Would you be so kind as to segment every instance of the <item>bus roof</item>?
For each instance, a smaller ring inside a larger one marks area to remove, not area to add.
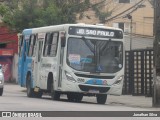
[[[55,25],[50,26],[40,27],[28,29],[24,29],[22,33],[23,34],[32,34],[40,32],[46,32],[53,31],[53,29],[56,29],[56,31],[64,30],[69,27],[72,26],[84,27],[99,28],[107,29],[118,30],[123,31],[121,29],[112,27],[105,26],[103,25],[104,26],[100,25],[95,25],[80,23],[76,23],[78,24],[69,24]]]

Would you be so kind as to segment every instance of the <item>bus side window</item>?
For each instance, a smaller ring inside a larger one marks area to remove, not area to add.
[[[22,54],[23,46],[23,40],[24,42],[23,38],[24,40],[24,36],[20,36],[19,47],[19,56],[23,55]]]
[[[37,42],[38,44],[37,40],[37,36],[35,35],[34,41],[33,44],[33,48],[32,55],[35,56],[36,54]]]
[[[53,34],[54,33],[50,34],[48,42],[47,46],[48,44],[47,55],[48,56],[50,56],[51,48],[53,38]]]
[[[40,62],[42,51],[43,41],[39,41],[38,54],[38,62]]]
[[[35,48],[36,39],[36,35],[33,35],[32,40],[32,45],[31,43],[32,47],[31,52],[31,56],[33,56]]]
[[[33,56],[33,54],[34,50],[33,52],[36,40],[36,36],[35,35],[31,35],[30,37],[29,44],[29,51],[28,49],[29,53],[28,51],[28,56],[31,56],[29,57]]]
[[[56,56],[58,44],[58,33],[52,33],[51,42],[49,43],[51,43],[49,51],[49,56],[53,57]]]
[[[57,33],[47,33],[45,40],[45,44],[44,47],[43,56],[48,56],[52,57],[56,56],[57,50],[57,48],[58,44],[57,46],[58,42],[58,35],[60,35],[56,32]]]
[[[48,44],[50,36],[50,33],[47,33],[45,39],[45,43],[44,47],[43,56],[45,56],[46,58],[48,49]]]
[[[31,45],[32,35],[30,35],[29,40],[28,47],[27,56],[30,56],[30,51],[31,47],[30,49]]]

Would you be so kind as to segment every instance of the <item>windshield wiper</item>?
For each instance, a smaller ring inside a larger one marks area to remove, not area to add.
[[[107,47],[111,41],[111,39],[110,39],[106,42],[107,43],[103,45],[101,49],[100,47],[100,51],[103,52],[104,52]],[[102,53],[101,52],[101,54],[102,54]]]
[[[92,52],[94,53],[94,49],[92,45],[91,47],[91,44],[87,41],[85,37],[83,35],[82,39]]]

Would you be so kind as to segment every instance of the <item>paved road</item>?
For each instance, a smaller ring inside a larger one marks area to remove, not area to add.
[[[46,95],[45,95],[40,99],[34,98],[30,98],[26,97],[26,95],[25,88],[21,88],[20,86],[11,84],[6,84],[8,85],[5,85],[4,93],[2,97],[0,97],[0,111],[160,111],[160,108],[152,108],[151,101],[153,100],[150,98],[141,97],[125,96],[108,96],[108,100],[105,105],[102,105],[96,104],[96,98],[92,97],[84,97],[83,101],[80,103],[68,102],[66,96],[64,95],[62,96],[60,101],[54,101],[50,99],[50,96]],[[82,118],[78,118],[77,120],[80,119]],[[150,119],[147,120],[151,120],[151,117]],[[67,119],[71,120],[68,118],[67,118]],[[109,119],[112,120],[112,119],[113,118]],[[141,117],[140,120],[142,119],[143,120]],[[92,119],[93,120],[96,118]]]

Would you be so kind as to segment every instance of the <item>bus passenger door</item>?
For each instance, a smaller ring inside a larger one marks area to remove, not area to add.
[[[63,67],[62,69],[63,65],[64,53],[64,49],[66,42],[66,40],[65,31],[60,31],[60,41],[61,45],[60,50],[59,62],[58,60],[59,64],[58,62],[59,66],[58,65],[59,69],[58,74],[59,72],[58,79],[58,88],[61,89],[62,85],[62,71]]]
[[[43,41],[42,40],[38,40],[37,49],[35,61],[35,66],[34,71],[35,75],[34,73],[36,80],[36,86],[41,88],[41,78],[42,80],[41,73],[41,57],[42,53]]]

